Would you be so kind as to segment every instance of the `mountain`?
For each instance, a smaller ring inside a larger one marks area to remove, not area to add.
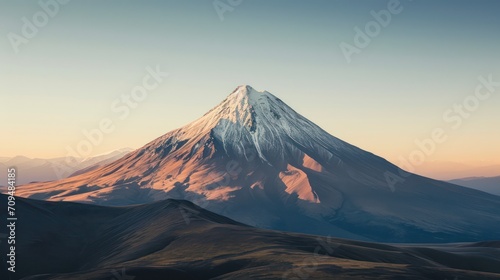
[[[16,167],[20,173],[17,179],[19,184],[26,184],[32,182],[52,181],[70,176],[74,174],[80,174],[84,170],[92,170],[111,162],[112,162],[122,157],[134,149],[129,148],[125,148],[94,156],[85,158],[71,157],[72,163],[70,164],[64,163],[69,158],[63,157],[46,159],[38,158],[30,158],[23,156],[18,156],[10,158],[6,157],[0,158],[0,169],[5,170],[11,167]],[[1,184],[7,181],[7,172],[0,172],[0,180]]]
[[[470,177],[458,179],[451,180],[448,182],[462,186],[471,188],[485,192],[500,196],[500,175],[495,177]]]
[[[59,201],[75,201],[108,205],[127,205],[151,202],[168,198],[189,200],[206,209],[246,224],[263,228],[381,242],[443,242],[478,241],[498,238],[500,231],[500,198],[486,193],[404,172],[386,160],[349,144],[331,135],[295,111],[269,92],[259,92],[248,86],[239,86],[224,101],[197,120],[183,127],[167,133],[115,162],[82,174],[53,182],[28,184],[18,188],[17,195],[37,199]]]
[[[167,200],[144,205],[123,207],[107,207],[67,202],[49,202],[17,198],[16,203],[16,213],[19,218],[16,225],[16,273],[11,273],[4,269],[0,270],[0,279],[50,280],[75,279],[127,279],[131,280],[154,279],[390,279],[500,279],[500,242],[464,243],[430,246],[376,244],[350,240],[280,232],[254,228],[205,210],[187,201]],[[0,194],[0,205],[7,205],[7,197]],[[7,242],[0,242],[1,252],[7,252]],[[7,265],[6,254],[1,254],[2,268]],[[4,222],[7,217],[4,210],[0,217]]]
[[[498,176],[500,169],[500,164],[493,164],[485,165],[485,163],[476,162],[476,163],[467,164],[455,162],[445,161],[426,161],[426,163],[419,166],[415,168],[415,173],[424,176],[440,180],[447,180],[445,181],[453,180],[457,178],[472,177],[491,177]]]

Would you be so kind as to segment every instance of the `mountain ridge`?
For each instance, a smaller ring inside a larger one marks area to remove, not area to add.
[[[490,193],[496,195],[500,196],[500,176],[487,177],[485,176],[480,176],[478,177],[468,177],[450,180],[448,182],[462,186]]]
[[[24,184],[32,182],[38,182],[51,181],[71,176],[82,173],[82,170],[91,170],[116,160],[134,150],[130,148],[123,148],[111,151],[105,153],[88,157],[67,157],[45,158],[32,158],[20,155],[13,157],[6,157],[0,158],[0,168],[5,169],[12,167],[16,167],[20,171],[22,171],[22,175],[18,177],[18,184]],[[7,182],[6,173],[0,173],[0,182]]]
[[[407,244],[403,245],[370,243],[351,240],[266,230],[248,226],[201,208],[188,201],[174,200],[157,201],[149,204],[121,207],[100,206],[70,202],[53,202],[17,198],[16,211],[21,218],[16,226],[19,241],[16,245],[16,273],[12,274],[5,269],[0,270],[0,278],[32,280],[93,279],[291,279],[299,278],[320,279],[419,279],[500,279],[500,243],[496,241],[473,243],[426,245]],[[7,203],[7,196],[0,193],[0,203]],[[7,250],[8,242],[0,242],[0,248]],[[7,219],[7,213],[0,211],[0,218]],[[2,255],[0,259],[5,260],[6,256]]]

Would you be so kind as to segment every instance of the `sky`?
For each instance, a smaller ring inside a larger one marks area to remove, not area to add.
[[[85,156],[125,147],[137,148],[173,129],[180,127],[198,118],[225,98],[237,85],[248,84],[258,90],[267,90],[336,137],[383,157],[398,165],[411,164],[410,168],[432,170],[438,178],[443,166],[435,163],[461,164],[476,168],[500,164],[500,32],[499,1],[286,1],[282,0],[148,1],[84,1],[72,0],[10,1],[0,0],[0,149],[0,156],[58,157],[85,150]],[[137,102],[130,101],[131,92],[144,85],[144,79],[149,87]],[[90,148],[83,149],[82,142],[90,139],[88,135],[96,136]],[[102,132],[102,138],[92,134],[97,128]]]

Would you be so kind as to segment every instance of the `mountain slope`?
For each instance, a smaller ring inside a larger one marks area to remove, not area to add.
[[[106,207],[64,202],[49,202],[23,199],[19,198],[16,205],[17,213],[16,274],[8,273],[5,268],[0,271],[0,279],[149,279],[440,279],[500,279],[500,242],[439,245],[422,247],[412,245],[396,246],[272,231],[253,228],[200,208],[187,201],[167,200],[144,205],[124,207]],[[7,199],[5,195],[0,195],[0,205],[6,205]],[[3,253],[7,250],[7,243],[3,241],[0,245]],[[6,264],[5,255],[1,254],[2,266]],[[0,218],[6,220],[6,212],[0,212]]]
[[[59,181],[26,185],[19,188],[18,195],[37,199],[77,201],[107,205],[128,205],[170,198],[190,200],[207,209],[247,224],[264,228],[368,240],[392,242],[438,242],[477,241],[497,238],[500,232],[500,197],[415,175],[403,176],[401,170],[384,159],[349,144],[329,134],[296,112],[279,99],[267,92],[259,92],[248,86],[240,86],[221,103],[199,119],[183,127],[165,134],[121,159],[95,170]],[[397,185],[388,184],[387,173],[399,176]]]
[[[471,188],[489,193],[500,196],[500,176],[495,177],[471,177],[451,180],[448,182],[462,186]]]

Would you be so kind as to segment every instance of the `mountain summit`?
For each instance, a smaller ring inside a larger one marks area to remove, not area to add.
[[[500,197],[415,175],[407,177],[395,191],[388,186],[385,176],[388,172],[398,174],[398,168],[382,158],[358,148],[331,135],[295,111],[269,92],[259,92],[245,85],[237,88],[222,102],[199,119],[183,127],[167,133],[115,162],[85,173],[59,181],[26,185],[19,188],[18,195],[39,199],[75,201],[108,205],[128,205],[170,198],[189,200],[207,209],[244,223],[265,228],[376,241],[399,242],[439,242],[472,241],[498,238],[500,231]]]
[[[279,99],[267,91],[259,92],[248,86],[240,86],[223,101],[201,118],[186,127],[182,131],[195,131],[199,134],[210,133],[221,147],[226,154],[242,159],[249,153],[256,153],[261,161],[272,166],[279,166],[301,153],[301,149],[311,149],[313,153],[326,160],[330,160],[340,153],[330,153],[326,150],[341,151],[349,153],[358,153],[362,151],[332,136],[299,114]]]

